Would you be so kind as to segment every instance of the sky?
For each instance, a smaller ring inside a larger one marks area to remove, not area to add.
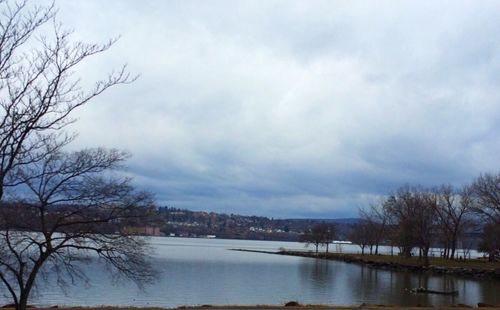
[[[127,163],[127,174],[133,176],[136,185],[155,194],[158,205],[219,212],[286,218],[337,218],[357,216],[358,208],[374,203],[404,184],[431,186],[446,184],[462,186],[484,172],[498,173],[500,166],[500,1],[172,1],[80,0],[76,1],[56,1],[59,21],[66,27],[74,30],[73,39],[94,42],[121,37],[110,50],[91,59],[76,73],[82,76],[82,85],[102,78],[114,68],[127,63],[130,73],[141,75],[134,83],[112,88],[77,112],[78,122],[71,128],[80,134],[72,148],[102,146],[127,150],[133,155]]]

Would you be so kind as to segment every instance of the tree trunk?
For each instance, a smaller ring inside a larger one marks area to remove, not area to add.
[[[329,248],[329,243],[326,243],[326,254],[328,254]]]
[[[424,266],[429,266],[429,254],[428,256],[430,248],[431,247],[425,247],[423,250]]]
[[[33,268],[31,271],[25,284],[21,287],[19,297],[19,301],[16,306],[16,310],[26,310],[27,308],[28,298],[34,285],[36,277],[39,271],[47,259],[53,252],[44,252],[34,264]]]
[[[3,183],[3,177],[5,176],[1,175],[0,176],[0,201],[2,201],[2,199],[4,191],[3,186],[4,188]]]
[[[28,299],[28,295],[25,290],[20,294],[20,296],[18,304],[16,304],[16,310],[26,310],[27,308]]]
[[[402,251],[405,258],[409,258],[413,255],[411,255],[412,249],[411,247],[403,247]]]
[[[457,242],[457,238],[456,233],[452,236],[451,244],[451,248],[450,259],[454,259],[455,257],[456,246]]]

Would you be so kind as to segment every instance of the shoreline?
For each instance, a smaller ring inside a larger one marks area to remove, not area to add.
[[[422,273],[429,273],[443,275],[452,275],[478,279],[487,279],[500,280],[500,264],[496,264],[497,268],[482,268],[469,266],[465,263],[461,266],[442,266],[430,264],[429,266],[425,266],[417,262],[413,259],[407,260],[401,257],[384,255],[371,255],[367,254],[363,255],[357,254],[326,253],[322,252],[318,253],[312,252],[283,250],[277,251],[251,250],[247,249],[229,249],[236,251],[291,256],[331,260],[340,261],[348,263],[352,263],[379,269],[395,271]]]
[[[61,310],[208,310],[268,310],[289,310],[293,309],[300,310],[331,309],[343,309],[347,310],[372,309],[376,310],[389,309],[395,310],[398,309],[412,310],[433,309],[500,309],[500,305],[479,304],[475,306],[460,304],[446,305],[424,306],[419,305],[415,306],[379,305],[381,304],[364,304],[347,306],[335,305],[313,304],[307,304],[303,305],[295,302],[290,302],[284,305],[211,305],[189,306],[182,306],[170,308],[161,307],[123,306],[92,306],[88,307],[82,306],[76,306],[72,307],[68,306],[36,307],[32,306],[28,306],[28,309],[35,310],[52,310],[56,309]],[[8,306],[0,306],[1,309],[16,309]]]

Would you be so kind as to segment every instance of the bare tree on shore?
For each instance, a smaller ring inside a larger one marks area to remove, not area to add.
[[[433,191],[427,190],[420,190],[415,193],[416,198],[415,202],[416,216],[415,220],[417,224],[416,237],[417,243],[419,247],[419,257],[423,259],[424,265],[429,265],[429,252],[436,239],[437,233],[437,228],[436,213],[435,213],[438,197]]]
[[[334,242],[337,236],[337,232],[336,228],[334,224],[324,224],[324,225],[323,229],[324,233],[322,244],[323,245],[326,247],[326,252],[328,255],[329,249],[329,245],[333,242]]]
[[[365,248],[372,242],[372,238],[370,234],[370,225],[365,220],[361,220],[361,221],[352,227],[350,232],[348,236],[349,240],[358,245],[361,249],[361,254],[364,255],[365,253]]]
[[[386,233],[388,221],[388,216],[384,209],[384,205],[385,201],[381,200],[378,204],[370,204],[368,209],[361,208],[359,212],[360,216],[367,228],[362,230],[368,235],[364,238],[368,244],[370,250],[370,254],[378,254],[380,245],[386,237]]]
[[[58,275],[57,279],[61,284],[85,276],[78,267],[81,260],[87,258],[98,259],[108,264],[115,275],[121,275],[140,284],[152,279],[152,271],[147,261],[148,248],[144,240],[124,234],[118,229],[122,224],[145,216],[152,203],[150,195],[133,190],[129,179],[113,173],[127,157],[125,153],[114,150],[90,149],[69,153],[63,149],[75,136],[65,130],[74,120],[72,113],[111,87],[132,82],[135,78],[131,77],[124,66],[111,73],[88,90],[83,90],[77,72],[88,59],[109,49],[116,40],[112,39],[102,44],[73,41],[71,32],[66,31],[55,21],[56,11],[54,5],[43,6],[29,1],[0,1],[0,283],[11,296],[17,310],[26,309],[30,294],[37,283],[49,273]],[[53,28],[50,33],[42,33],[42,29]]]
[[[484,174],[475,179],[471,187],[471,192],[474,197],[475,201],[474,211],[479,214],[483,216],[489,220],[493,222],[500,223],[500,173],[496,174]]]
[[[18,187],[18,197],[13,202],[4,204],[0,210],[0,245],[3,249],[0,256],[0,279],[11,295],[17,309],[25,309],[36,279],[46,278],[39,276],[47,273],[56,274],[58,283],[66,284],[67,279],[86,277],[77,264],[84,258],[96,258],[107,264],[120,275],[132,280],[139,284],[154,279],[152,269],[145,259],[148,247],[144,240],[116,230],[123,226],[118,224],[144,217],[147,210],[153,206],[151,198],[148,194],[135,191],[128,180],[117,176],[109,176],[109,172],[117,167],[127,157],[123,153],[115,150],[107,151],[103,149],[89,149],[71,153],[56,152],[19,173],[23,182]],[[102,176],[107,171],[108,176]]]
[[[300,241],[305,243],[307,246],[311,244],[315,245],[315,252],[318,253],[320,245],[326,245],[326,253],[328,253],[329,244],[333,242],[336,236],[336,227],[332,224],[320,223],[316,223],[318,224],[313,225],[310,230],[304,233],[301,237]]]
[[[429,251],[434,241],[436,235],[435,206],[437,203],[437,196],[432,191],[418,187],[405,186],[400,188],[383,203],[383,214],[386,225],[391,227],[392,232],[390,236],[392,243],[400,247],[402,255],[406,257],[411,257],[413,249],[417,247],[420,253],[419,257],[423,258],[424,264],[428,264]],[[374,214],[365,213],[365,216],[371,218],[364,221],[369,225],[373,221]],[[372,237],[376,235],[375,227],[369,228],[367,234]]]
[[[458,243],[470,223],[470,219],[468,217],[472,210],[472,200],[470,187],[464,186],[461,191],[457,192],[451,185],[444,185],[439,188],[436,191],[438,195],[438,202],[435,206],[435,210],[441,231],[442,240],[444,248],[443,256],[454,260]]]
[[[414,198],[409,185],[401,188],[393,195],[388,198],[385,204],[386,211],[389,216],[389,222],[396,229],[393,235],[394,239],[394,244],[400,247],[402,255],[406,257],[411,257],[413,248],[417,245],[415,234],[416,235],[415,210]]]
[[[372,206],[368,209],[360,209],[361,222],[355,226],[350,236],[351,241],[360,245],[363,254],[365,248],[379,244],[377,223],[384,221],[384,241],[392,247],[396,246],[400,248],[400,254],[406,257],[411,257],[414,249],[419,248],[419,255],[425,265],[429,264],[430,247],[441,246],[444,250],[443,257],[449,259],[456,259],[459,244],[468,251],[472,247],[471,235],[482,231],[482,239],[479,247],[480,251],[488,253],[490,260],[496,260],[500,255],[500,233],[498,229],[500,225],[500,174],[483,174],[474,180],[471,185],[467,185],[458,190],[449,185],[443,185],[433,188],[413,187],[408,185],[401,187],[393,194],[389,196],[380,204],[384,207],[380,210]]]
[[[485,223],[482,235],[482,241],[480,246],[480,250],[489,253],[489,261],[493,261],[500,257],[500,177],[500,173],[495,174],[484,174],[475,179],[471,186],[471,193],[474,200],[474,205],[473,209],[482,219]]]

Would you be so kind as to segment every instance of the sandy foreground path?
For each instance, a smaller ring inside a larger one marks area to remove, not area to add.
[[[456,310],[465,309],[480,309],[485,310],[492,309],[496,310],[500,309],[500,306],[489,306],[473,307],[465,305],[441,306],[404,307],[396,306],[374,305],[339,306],[321,305],[286,306],[271,306],[267,305],[247,306],[218,306],[204,305],[206,306],[190,307],[167,308],[145,307],[62,307],[40,308],[29,308],[32,310],[82,310],[325,310],[329,309],[336,310],[347,310],[351,309],[360,310],[382,310],[386,309],[391,310],[403,309],[405,310],[446,309],[452,309]],[[14,309],[5,307],[2,309]]]

